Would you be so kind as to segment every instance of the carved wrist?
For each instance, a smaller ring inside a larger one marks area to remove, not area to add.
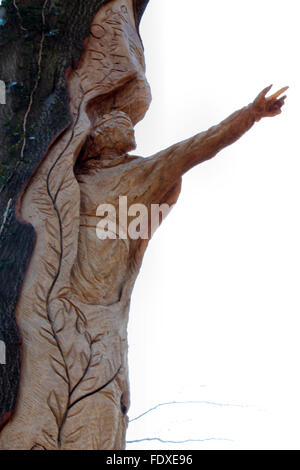
[[[254,102],[248,106],[251,108],[254,120],[256,122],[260,121],[264,116],[264,107],[255,102]]]

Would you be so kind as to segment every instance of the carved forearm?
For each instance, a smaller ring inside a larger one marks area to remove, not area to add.
[[[255,121],[255,116],[252,105],[249,105],[234,113],[219,124],[211,128],[207,131],[193,138],[190,147],[187,153],[187,157],[183,163],[183,173],[193,167],[193,166],[213,157],[221,150],[227,146],[232,144],[251,128]]]
[[[215,156],[219,151],[237,140],[247,131],[251,128],[255,121],[255,115],[252,104],[250,104],[230,116],[219,124],[204,132],[198,134],[193,137],[174,145],[152,157],[154,161],[156,160],[169,175],[169,180],[171,174],[175,181],[183,174],[194,166]]]

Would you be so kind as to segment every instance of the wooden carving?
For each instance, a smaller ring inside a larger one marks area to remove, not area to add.
[[[262,117],[278,114],[284,102],[283,89],[266,99],[267,87],[252,104],[235,113],[220,124],[149,158],[127,155],[135,146],[133,126],[144,116],[150,103],[150,91],[145,76],[143,49],[136,27],[133,0],[113,0],[102,6],[94,19],[80,63],[67,74],[73,125],[61,133],[53,143],[20,198],[19,216],[24,222],[32,224],[36,233],[36,243],[15,313],[23,343],[22,372],[17,408],[13,417],[0,434],[0,449],[121,449],[125,447],[129,393],[127,357],[127,325],[131,294],[153,228],[150,216],[153,206],[173,205],[179,196],[182,175],[195,165],[212,157],[224,147],[234,142]],[[103,214],[99,214],[98,208],[105,205],[116,207],[117,222],[114,237],[101,239],[98,230]],[[146,208],[139,221],[141,237],[128,237],[128,225],[132,212],[125,221],[120,209],[125,197],[127,207]]]

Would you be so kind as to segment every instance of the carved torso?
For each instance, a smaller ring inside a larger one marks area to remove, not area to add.
[[[77,170],[77,177],[80,187],[81,198],[80,219],[80,227],[78,245],[78,256],[72,271],[72,286],[75,296],[89,304],[95,304],[108,305],[118,301],[122,294],[123,287],[129,276],[136,278],[148,240],[135,240],[120,238],[118,225],[119,219],[119,196],[127,196],[128,205],[135,203],[141,203],[149,209],[152,203],[160,204],[166,201],[165,197],[168,192],[168,203],[174,204],[179,194],[177,185],[175,190],[170,192],[169,184],[157,184],[160,162],[155,162],[150,159],[126,155],[109,162],[103,162],[87,165],[81,171]],[[110,204],[116,208],[117,220],[117,228],[116,239],[100,240],[95,231],[100,218],[96,216],[97,207],[102,204]]]

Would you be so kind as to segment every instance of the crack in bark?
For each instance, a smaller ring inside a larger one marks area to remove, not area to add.
[[[43,50],[45,35],[44,29],[45,25],[45,11],[47,4],[49,0],[45,0],[43,6],[41,15],[42,19],[42,33],[39,48],[38,60],[37,65],[37,76],[32,90],[30,94],[29,103],[23,119],[23,138],[21,150],[20,155],[20,159],[16,163],[10,175],[0,190],[0,194],[11,180],[19,166],[24,158],[24,154],[27,141],[26,142],[27,123],[28,117],[31,111],[33,103],[33,99],[38,87],[40,81],[41,75],[41,66]],[[28,30],[22,26],[22,18],[19,11],[18,7],[14,0],[13,3],[16,9],[18,16],[20,20],[20,26],[24,31]]]
[[[12,201],[12,199],[9,199],[4,215],[3,214],[3,219],[0,230],[0,238],[2,233],[7,220],[9,211]]]

